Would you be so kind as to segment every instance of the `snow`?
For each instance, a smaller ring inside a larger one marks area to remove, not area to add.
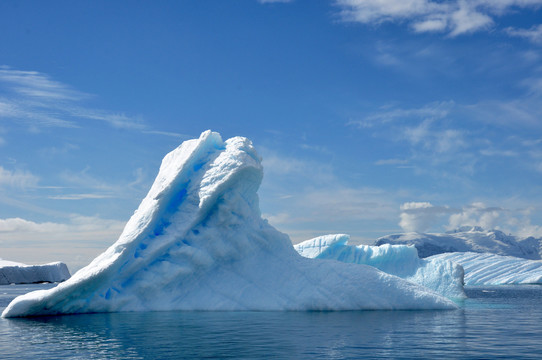
[[[542,261],[530,260],[509,256],[503,256],[486,253],[479,253],[467,252],[465,253],[458,252],[454,253],[444,253],[430,257],[429,260],[449,260],[462,265],[465,271],[465,285],[494,285],[517,284],[542,284]]]
[[[374,245],[393,244],[414,245],[418,250],[419,256],[423,258],[442,253],[453,252],[466,252],[489,253],[506,256],[511,256],[534,260],[541,259],[541,251],[542,239],[528,238],[524,239],[520,239],[512,235],[507,235],[498,230],[494,230],[486,231],[479,227],[462,227],[462,228],[443,234],[410,233],[394,234],[379,238]]]
[[[335,234],[322,236],[305,241],[293,246],[300,255],[308,258],[331,259],[347,263],[363,264],[372,266],[390,274],[395,275],[412,282],[426,287],[438,293],[451,299],[462,299],[466,298],[463,288],[463,268],[459,265],[450,261],[437,259],[433,260],[419,259],[415,246],[385,244],[381,246],[354,245],[348,245],[350,236],[345,234]]]
[[[427,289],[369,266],[304,258],[295,251],[288,236],[279,232],[261,218],[257,193],[263,174],[260,158],[247,138],[235,137],[223,142],[218,132],[205,131],[199,138],[187,141],[165,156],[151,189],[131,218],[116,243],[65,282],[52,289],[28,293],[13,300],[3,312],[4,317],[32,316],[54,314],[121,311],[196,310],[346,310],[372,309],[453,309],[457,307],[452,301]]]
[[[70,278],[70,274],[67,267],[64,263],[58,262],[41,265],[27,265],[20,263],[0,259],[0,285],[15,284],[23,284],[45,282],[59,282],[64,281]]]

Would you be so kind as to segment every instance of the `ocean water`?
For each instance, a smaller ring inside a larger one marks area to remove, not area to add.
[[[222,359],[226,358],[239,359],[352,359],[369,358],[432,359],[441,358],[496,359],[542,359],[542,286],[503,286],[499,287],[467,287],[468,299],[463,303],[461,310],[443,311],[365,311],[343,312],[163,312],[96,314],[17,319],[0,319],[0,359],[182,359],[191,358]],[[33,290],[53,286],[44,284],[0,286],[0,312],[17,295]]]

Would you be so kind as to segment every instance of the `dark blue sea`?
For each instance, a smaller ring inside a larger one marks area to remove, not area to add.
[[[28,319],[0,319],[0,359],[183,359],[192,358],[215,359],[357,359],[365,358],[430,359],[465,359],[542,359],[542,286],[503,286],[499,287],[467,287],[468,299],[463,303],[461,310],[443,311],[366,311],[344,312],[162,312],[97,314],[47,317]],[[54,285],[0,285],[0,312],[17,295]]]

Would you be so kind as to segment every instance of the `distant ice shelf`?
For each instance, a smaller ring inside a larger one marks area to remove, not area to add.
[[[288,236],[279,232],[261,217],[257,192],[263,176],[261,160],[248,138],[236,137],[223,141],[218,133],[206,131],[199,138],[187,141],[165,156],[151,189],[131,218],[116,243],[68,280],[51,289],[28,293],[12,300],[1,316],[12,317],[75,313],[124,311],[193,310],[273,310],[456,309],[455,303],[425,287],[383,272],[371,266],[301,257],[294,249]]]
[[[445,253],[429,257],[428,260],[436,260],[438,261],[447,260],[455,262],[463,266],[465,273],[465,285],[495,285],[518,284],[542,284],[542,261],[538,260],[530,260],[509,256],[503,256],[487,253],[458,252],[454,253]]]
[[[387,273],[394,275],[423,286],[451,299],[457,300],[466,298],[463,288],[463,267],[451,261],[438,259],[420,259],[415,247],[411,245],[392,245],[386,244],[379,246],[355,245],[348,245],[350,236],[345,234],[336,234],[317,237],[293,246],[300,255],[309,258],[336,260],[347,263],[362,264],[372,266]]]
[[[17,284],[25,284],[45,282],[61,282],[70,278],[70,273],[65,263],[57,262],[41,265],[26,265],[24,264],[0,259],[0,285]]]

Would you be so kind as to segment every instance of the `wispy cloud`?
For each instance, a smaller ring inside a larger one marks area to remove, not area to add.
[[[407,109],[387,106],[381,107],[379,111],[372,113],[360,120],[350,120],[346,125],[353,125],[362,128],[369,128],[375,126],[394,122],[398,121],[403,122],[410,119],[416,119],[431,120],[444,118],[448,115],[455,105],[454,101],[444,101],[440,102],[434,102],[418,108],[409,108]]]
[[[366,237],[368,233],[364,229],[363,224],[378,222],[392,221],[398,212],[395,198],[398,194],[375,187],[353,184],[341,178],[333,165],[318,157],[318,159],[304,159],[285,155],[269,149],[263,149],[262,153],[265,176],[260,193],[263,216],[268,219],[270,223],[289,234],[294,242],[308,239],[315,236],[331,232],[347,232],[353,235]]]
[[[59,200],[76,200],[97,199],[101,199],[110,198],[114,197],[112,195],[104,194],[89,193],[87,194],[73,194],[59,195],[51,196],[47,197],[50,199]]]
[[[258,2],[263,4],[270,3],[287,3],[295,1],[293,0],[258,0]]]
[[[451,37],[487,29],[494,26],[496,17],[509,13],[517,9],[536,8],[542,4],[542,0],[475,0],[471,1],[461,0],[442,1],[422,0],[336,0],[335,4],[340,8],[339,14],[343,21],[356,22],[367,24],[379,24],[385,22],[400,22],[407,23],[414,32],[435,32],[446,33]]]
[[[517,28],[509,27],[504,30],[509,36],[524,38],[534,43],[538,44],[542,44],[542,24],[540,24],[530,27],[532,28],[526,29]]]
[[[409,164],[409,160],[408,159],[396,158],[392,158],[390,159],[385,159],[377,160],[375,163],[375,165],[380,166],[384,165],[401,166],[405,166]]]
[[[134,116],[121,112],[117,112],[91,107],[85,104],[94,96],[74,89],[67,85],[53,79],[49,75],[35,71],[25,71],[12,69],[6,66],[0,66],[0,119],[5,119],[14,123],[27,126],[30,130],[38,130],[44,127],[52,127],[75,128],[81,127],[87,120],[104,122],[115,128],[130,129],[152,134],[172,136],[183,135],[151,129],[141,116]]]
[[[27,171],[21,170],[9,170],[4,168],[0,165],[0,188],[5,187],[17,189],[23,189],[32,188],[36,187],[40,178]]]
[[[389,140],[405,142],[411,145],[411,150],[419,149],[430,154],[437,154],[443,160],[447,160],[440,155],[447,154],[453,154],[470,146],[467,140],[468,135],[466,131],[460,128],[453,128],[448,118],[457,107],[454,101],[445,101],[441,102],[435,102],[416,108],[402,108],[394,106],[383,106],[380,111],[373,112],[360,120],[350,120],[346,126],[355,126],[359,128],[370,128],[377,132],[381,129],[386,129],[385,133]]]
[[[17,123],[23,123],[29,126],[38,128],[45,127],[61,127],[74,128],[79,127],[81,121],[86,120],[104,121],[112,126],[119,128],[144,129],[145,126],[140,118],[128,116],[124,114],[115,113],[99,109],[90,108],[82,105],[83,100],[91,99],[91,95],[73,89],[67,85],[52,79],[46,74],[34,71],[22,71],[3,66],[0,70],[0,118],[4,118]]]
[[[466,180],[475,172],[485,169],[479,167],[487,161],[488,157],[497,158],[508,161],[512,158],[518,158],[524,167],[536,171],[540,171],[542,160],[536,157],[531,146],[526,147],[526,141],[537,147],[538,139],[527,139],[525,133],[536,135],[542,130],[542,105],[542,84],[537,77],[518,82],[526,91],[520,96],[507,100],[486,100],[471,104],[460,104],[453,101],[433,102],[419,107],[403,108],[396,104],[383,106],[375,111],[355,120],[349,120],[345,125],[356,127],[365,132],[369,132],[372,136],[400,146],[401,153],[389,153],[390,160],[379,160],[375,165],[408,165],[417,172],[448,177],[452,174]],[[510,139],[512,134],[517,134],[517,140]]]
[[[77,101],[89,97],[89,95],[75,90],[66,85],[52,79],[48,75],[34,71],[27,71],[15,70],[3,65],[0,69],[0,81],[8,86],[11,91],[21,96],[37,99],[50,100]]]
[[[183,139],[188,139],[196,137],[194,136],[190,136],[190,135],[173,132],[164,131],[150,130],[144,130],[143,133],[147,134],[156,135],[160,135],[173,137]]]

